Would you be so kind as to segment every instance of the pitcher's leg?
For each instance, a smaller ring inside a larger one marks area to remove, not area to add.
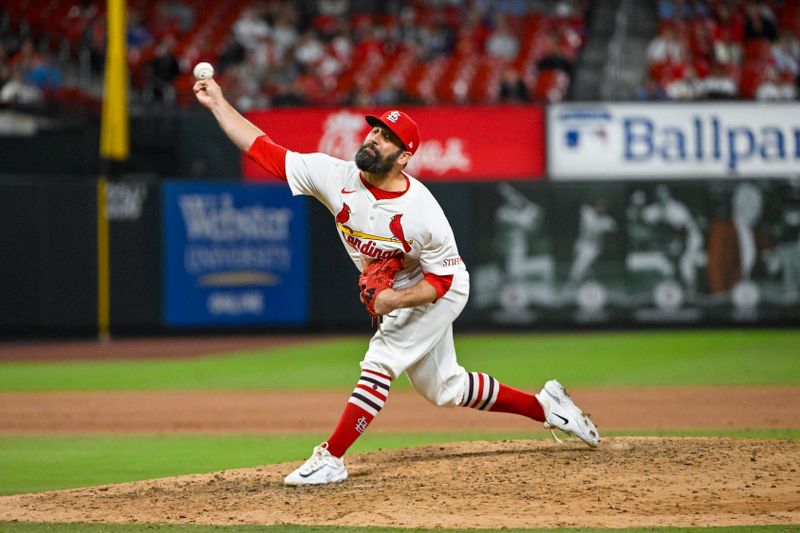
[[[342,457],[350,446],[361,436],[374,418],[382,409],[387,399],[392,381],[389,376],[372,370],[362,369],[359,379],[348,401],[337,425],[327,442],[329,452],[336,457]]]
[[[592,447],[598,446],[600,442],[599,432],[589,416],[576,406],[559,382],[555,380],[548,381],[539,393],[535,395],[504,384],[486,373],[478,372],[466,372],[457,362],[452,344],[448,340],[449,334],[431,352],[407,369],[407,374],[415,389],[433,404],[445,407],[459,406],[495,412],[501,412],[521,415],[544,423],[546,429],[556,428],[579,438]]]
[[[406,370],[409,379],[416,390],[433,404],[444,407],[462,406],[483,410],[519,414],[541,422],[545,420],[542,407],[533,394],[527,393],[501,383],[496,379],[483,372],[468,372],[457,362],[451,326],[428,354]]]

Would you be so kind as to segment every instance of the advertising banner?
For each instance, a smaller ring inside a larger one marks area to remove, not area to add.
[[[545,173],[545,140],[544,113],[540,106],[502,106],[498,107],[440,107],[412,108],[407,111],[419,125],[422,143],[407,167],[410,174],[424,181],[449,180],[494,180],[541,179]],[[364,140],[369,128],[364,119],[365,114],[380,114],[382,110],[276,109],[249,113],[245,116],[268,134],[277,143],[293,151],[306,153],[321,152],[346,160],[352,160]],[[243,174],[249,181],[271,179],[271,175],[244,155]]]
[[[305,200],[293,199],[287,187],[280,185],[255,185],[171,182],[163,187],[164,245],[164,321],[167,326],[206,326],[304,323],[308,317],[307,270],[307,221]]]
[[[705,103],[699,104],[574,104],[549,106],[548,111],[548,157],[549,173],[554,180],[640,178],[645,179],[766,177],[771,178],[800,176],[800,104]]]
[[[800,181],[760,180],[633,181],[533,184],[503,183],[477,186],[473,232],[475,254],[471,259],[472,285],[471,306],[484,321],[497,325],[574,324],[676,324],[788,322],[800,320]]]

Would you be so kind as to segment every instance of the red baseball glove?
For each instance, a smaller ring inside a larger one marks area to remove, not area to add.
[[[393,286],[395,276],[403,267],[403,258],[395,256],[387,259],[376,260],[371,263],[364,269],[359,277],[360,298],[366,309],[370,315],[376,318],[380,316],[375,312],[374,305],[375,300],[380,292]]]

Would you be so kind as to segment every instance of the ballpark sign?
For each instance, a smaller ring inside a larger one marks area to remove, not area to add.
[[[549,173],[554,179],[675,178],[796,177],[800,175],[800,104],[680,104],[661,105],[643,104],[598,105],[559,105],[548,108],[548,149]]]
[[[170,326],[238,325],[257,324],[297,324],[308,319],[306,204],[293,200],[286,186],[172,182],[164,185],[164,321]]]
[[[408,108],[408,112],[419,125],[421,136],[420,146],[409,164],[408,172],[424,181],[459,180],[491,180],[536,179],[544,177],[544,114],[542,108],[535,106],[500,106],[495,107],[445,108]],[[368,132],[368,126],[364,119],[365,114],[381,114],[386,110],[368,109],[360,110],[279,109],[248,113],[247,118],[270,135],[274,141],[292,151],[304,153],[322,152],[344,160],[352,160]],[[253,181],[274,179],[269,173],[245,156],[243,160],[243,172],[246,179]]]

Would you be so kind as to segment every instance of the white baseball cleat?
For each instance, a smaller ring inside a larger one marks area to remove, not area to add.
[[[593,448],[600,444],[600,436],[596,427],[589,417],[581,409],[576,406],[562,385],[556,380],[547,381],[542,390],[535,396],[542,406],[544,411],[546,420],[543,427],[550,429],[556,441],[561,442],[552,429],[556,428],[566,433],[577,437]]]
[[[316,485],[321,485],[341,482],[347,479],[348,475],[342,458],[338,458],[330,454],[327,448],[327,442],[315,447],[311,456],[304,464],[295,470],[285,478],[284,484],[293,486]]]

